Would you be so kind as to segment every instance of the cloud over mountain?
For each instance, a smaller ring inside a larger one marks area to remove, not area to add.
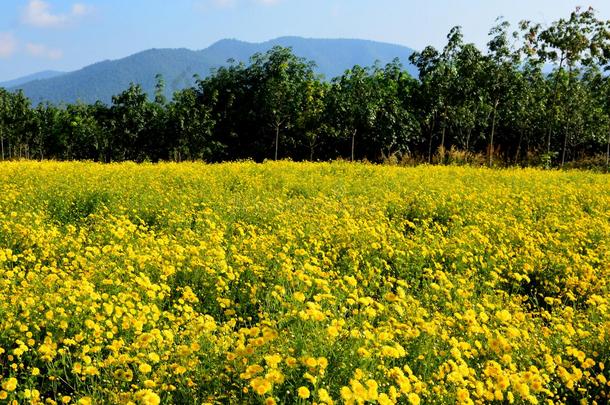
[[[15,37],[12,33],[4,32],[0,32],[0,58],[7,58],[13,55],[17,48],[17,41]]]
[[[70,11],[65,13],[53,13],[50,4],[42,0],[29,0],[27,5],[24,10],[22,17],[22,21],[24,24],[40,28],[57,28],[62,27],[71,22],[87,14],[91,11],[90,7],[81,3],[74,3],[71,7]]]

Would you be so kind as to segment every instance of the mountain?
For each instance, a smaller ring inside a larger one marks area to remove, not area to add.
[[[0,82],[0,87],[7,88],[11,88],[19,86],[32,81],[48,79],[60,76],[66,73],[57,71],[47,70],[48,71],[43,71],[12,80],[4,82]]]
[[[156,74],[162,74],[166,83],[167,96],[194,83],[193,75],[197,74],[204,78],[213,69],[227,64],[227,60],[233,59],[239,62],[247,62],[253,53],[266,51],[277,45],[292,48],[296,55],[317,62],[317,72],[330,79],[341,74],[347,69],[355,65],[370,66],[376,61],[385,64],[398,57],[411,74],[415,74],[414,67],[408,63],[408,58],[414,50],[403,46],[365,40],[343,39],[309,39],[297,37],[284,37],[261,43],[250,43],[232,39],[222,40],[205,49],[197,51],[185,49],[151,49],[117,60],[100,62],[76,71],[49,78],[17,83],[6,87],[13,90],[20,89],[35,103],[46,101],[54,103],[72,103],[79,100],[90,104],[98,100],[107,103],[111,103],[111,97],[126,89],[132,82],[141,84],[149,94],[153,94]]]

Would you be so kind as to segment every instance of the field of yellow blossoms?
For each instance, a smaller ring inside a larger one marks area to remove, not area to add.
[[[271,404],[280,403],[354,404],[553,403],[608,403],[610,395],[610,176],[592,173],[438,167],[399,168],[358,164],[237,163],[225,164],[118,164],[21,162],[0,164],[0,403],[98,404],[221,403]]]

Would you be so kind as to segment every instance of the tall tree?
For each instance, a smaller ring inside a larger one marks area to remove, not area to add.
[[[441,160],[444,160],[447,130],[455,112],[454,99],[458,74],[456,65],[457,57],[464,44],[462,31],[461,27],[457,26],[451,29],[447,36],[447,43],[441,52],[432,47],[426,47],[421,53],[415,52],[410,57],[410,61],[419,69],[419,77],[425,90],[429,94],[425,98],[434,119],[440,127],[441,135],[439,150],[441,154]],[[430,131],[428,161],[432,160],[432,143],[433,131]]]
[[[605,62],[610,55],[608,42],[609,38],[607,27],[607,23],[598,20],[594,8],[585,9],[577,8],[568,19],[560,19],[553,23],[539,34],[541,46],[539,50],[539,55],[543,61],[549,61],[556,64],[555,81],[552,103],[556,104],[561,79],[567,82],[564,88],[567,93],[566,102],[573,106],[574,98],[570,96],[574,81],[579,77],[581,65],[586,67],[601,61]],[[568,139],[572,124],[569,118],[565,123],[563,141],[561,165],[564,166],[568,142]],[[551,125],[547,142],[549,153],[551,148],[552,125],[556,123],[557,108],[552,108]],[[563,71],[567,68],[567,74]]]
[[[314,80],[314,63],[295,56],[291,49],[277,46],[264,54],[257,54],[252,57],[251,64],[248,69],[248,77],[255,83],[256,89],[255,96],[257,109],[260,113],[259,118],[260,124],[268,127],[273,130],[274,160],[278,159],[281,132],[294,128],[297,123],[299,115],[307,101],[307,85]]]
[[[168,108],[168,131],[173,135],[173,140],[170,145],[174,159],[178,161],[186,159],[192,160],[197,159],[213,160],[220,152],[223,148],[222,144],[213,138],[213,133],[214,121],[212,120],[211,111],[207,105],[200,102],[196,90],[191,88],[174,93],[174,99],[170,104]]]
[[[506,21],[500,21],[490,32],[491,39],[488,43],[487,86],[491,110],[491,127],[488,146],[489,156],[489,166],[493,166],[494,150],[494,139],[498,122],[498,113],[500,104],[515,96],[514,86],[516,85],[516,78],[519,65],[521,60],[519,50],[516,49],[511,42],[511,37],[515,39],[519,36],[516,32],[511,36],[509,33],[510,24]]]
[[[340,139],[350,139],[350,158],[353,162],[356,157],[356,140],[358,133],[362,135],[373,128],[379,106],[379,99],[375,96],[372,77],[369,69],[358,66],[354,66],[338,78],[334,78],[329,96],[328,108],[334,123],[335,132]]]
[[[409,143],[417,132],[417,119],[410,107],[416,83],[403,68],[398,59],[386,65],[384,69],[378,68],[372,74],[373,100],[377,105],[375,109],[376,115],[373,123],[373,127],[367,143],[372,150],[369,157],[378,158],[389,158],[395,154],[401,154],[409,151]]]
[[[147,135],[151,135],[148,131],[153,115],[153,111],[149,102],[146,94],[140,85],[131,84],[129,88],[118,95],[113,97],[111,110],[113,138],[111,143],[112,155],[116,160],[142,160],[147,157],[147,152],[146,147],[148,142]]]

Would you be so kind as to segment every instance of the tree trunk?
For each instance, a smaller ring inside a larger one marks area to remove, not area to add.
[[[548,132],[547,141],[547,154],[551,154],[551,140],[553,127],[555,120],[555,105],[556,101],[559,82],[559,73],[562,70],[564,61],[564,56],[562,53],[558,73],[555,79],[552,101],[551,108],[552,113],[551,120]]]
[[[0,136],[1,154],[2,161],[6,160],[5,159],[4,142],[4,137],[2,133]]]
[[[444,150],[445,143],[446,127],[444,124],[443,126],[441,138],[441,146]]]
[[[276,124],[275,129],[275,149],[274,160],[277,161],[278,159],[279,136],[280,132],[280,125],[278,124]]]
[[[428,154],[428,163],[431,164],[432,162],[432,146],[433,130],[433,126],[430,131],[429,137]]]
[[[497,99],[494,104],[492,120],[492,126],[490,138],[489,153],[489,167],[492,167],[493,163],[494,145],[494,141],[495,129],[496,123],[497,109],[499,102]]]
[[[435,111],[433,119],[430,125],[429,135],[428,154],[428,163],[431,164],[432,162],[432,142],[434,131],[436,124],[436,113]]]
[[[439,148],[440,156],[440,163],[443,164],[445,163],[445,140],[446,128],[443,124],[443,127],[441,135],[441,143]]]
[[[445,146],[446,126],[446,109],[445,112],[443,116],[442,126],[441,139],[440,149],[441,153],[441,163],[443,163],[444,165],[445,159]]]
[[[515,155],[515,160],[514,158],[515,164],[519,161],[521,150],[523,135],[523,129],[521,129],[520,132],[519,140],[517,148]]]
[[[351,151],[351,159],[352,163],[354,161],[355,153],[355,138],[357,133],[357,129],[355,129],[352,134]]]
[[[567,145],[569,129],[568,123],[566,126],[564,137],[564,141],[562,155],[561,167],[563,168],[565,161]]]
[[[563,168],[565,161],[567,146],[568,141],[568,137],[570,129],[571,119],[570,121],[571,115],[568,115],[568,120],[566,124],[564,136],[564,142],[563,146],[562,155],[561,167]],[[568,74],[568,92],[569,94],[571,90],[572,78],[572,65],[568,62],[569,69]],[[570,107],[570,103],[568,103],[568,107]]]

